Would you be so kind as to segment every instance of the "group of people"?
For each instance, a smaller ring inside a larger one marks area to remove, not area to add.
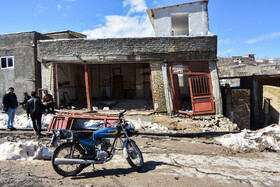
[[[24,94],[24,99],[22,102],[18,102],[16,94],[14,93],[14,89],[15,88],[11,87],[7,90],[9,91],[4,95],[2,99],[3,109],[7,114],[8,117],[7,122],[7,126],[6,130],[8,131],[17,130],[13,126],[16,111],[19,105],[22,105],[23,109],[26,110],[28,119],[30,117],[32,121],[33,127],[38,137],[41,137],[41,120],[43,112],[54,112],[54,107],[55,105],[53,100],[53,96],[46,91],[48,90],[44,90],[44,95],[42,101],[35,91],[31,91],[31,96],[30,97],[26,91]]]

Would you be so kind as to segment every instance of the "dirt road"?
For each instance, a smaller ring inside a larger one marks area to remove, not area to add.
[[[145,167],[143,171],[139,173],[133,171],[124,158],[120,149],[117,150],[117,154],[111,162],[101,165],[95,165],[95,172],[91,166],[85,169],[77,176],[64,178],[55,173],[51,165],[50,161],[0,161],[0,186],[103,186],[280,186],[280,153],[271,153],[267,152],[259,153],[237,153],[221,146],[212,140],[204,139],[197,139],[139,136],[134,138],[142,151],[145,159]]]

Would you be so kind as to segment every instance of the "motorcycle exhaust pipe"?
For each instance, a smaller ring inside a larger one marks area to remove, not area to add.
[[[89,160],[79,159],[75,159],[59,158],[55,158],[54,164],[56,165],[67,164],[101,164],[105,162],[103,161]]]

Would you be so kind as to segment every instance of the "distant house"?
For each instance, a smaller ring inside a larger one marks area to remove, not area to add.
[[[255,54],[245,54],[247,55],[243,56],[251,59],[251,61],[255,61]]]

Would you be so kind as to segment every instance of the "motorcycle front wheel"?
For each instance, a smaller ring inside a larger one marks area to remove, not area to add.
[[[59,175],[64,176],[72,176],[76,175],[82,171],[84,169],[85,165],[86,164],[62,164],[56,165],[55,163],[55,159],[58,158],[81,159],[84,155],[85,154],[83,148],[79,145],[75,145],[75,147],[73,147],[73,143],[64,143],[60,145],[55,149],[55,150],[52,157],[52,165],[54,169]]]
[[[138,171],[142,170],[144,164],[144,160],[141,152],[139,148],[133,140],[129,141],[128,141],[125,148],[126,148],[126,152],[128,156],[126,159],[131,167],[136,171]]]

